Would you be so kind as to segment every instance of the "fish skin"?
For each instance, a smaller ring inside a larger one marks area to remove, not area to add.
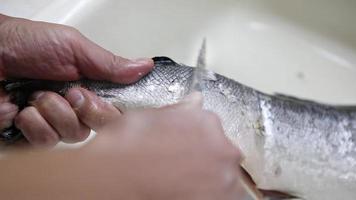
[[[201,82],[200,87],[204,96],[204,108],[215,112],[221,119],[225,133],[232,143],[238,146],[245,157],[243,166],[260,189],[285,192],[301,199],[312,200],[356,199],[356,109],[352,107],[341,107],[327,105],[280,95],[268,95],[241,84],[233,80],[207,70]],[[23,81],[15,80],[2,82],[5,88],[12,96],[15,103],[23,108],[32,92],[39,90],[49,90],[64,94],[70,87],[81,86],[94,92],[99,96],[123,110],[137,109],[147,107],[159,107],[177,102],[188,93],[194,68],[179,64],[166,57],[155,57],[155,69],[135,84],[128,85],[118,84],[102,81],[83,80],[70,82],[65,82],[30,80]],[[5,132],[15,134],[17,130],[13,127]]]

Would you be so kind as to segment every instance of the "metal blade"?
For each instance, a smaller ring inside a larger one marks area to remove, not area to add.
[[[190,87],[189,93],[191,93],[195,91],[202,92],[201,83],[203,83],[204,74],[206,73],[207,61],[206,63],[207,42],[206,38],[204,38],[202,42],[201,47],[198,54],[197,63],[193,73],[191,86]],[[248,182],[249,178],[246,174],[242,173],[240,173],[239,184],[240,182],[240,187],[241,187],[245,190],[246,194],[245,199],[243,200],[262,200],[263,196],[261,192],[255,187],[251,184]]]
[[[202,82],[203,73],[205,72],[206,64],[206,38],[204,38],[202,42],[202,44],[198,54],[197,63],[193,73],[192,80],[189,92],[190,93],[197,91],[201,92],[202,90],[200,85]]]
[[[199,52],[197,60],[197,63],[196,67],[201,68],[206,68],[206,38],[203,38],[202,44]]]

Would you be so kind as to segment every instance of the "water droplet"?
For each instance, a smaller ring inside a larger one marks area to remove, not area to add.
[[[141,77],[143,74],[142,72],[139,72],[138,75],[139,76]]]

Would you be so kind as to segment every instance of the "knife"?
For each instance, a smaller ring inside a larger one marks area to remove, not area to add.
[[[207,69],[206,55],[207,41],[205,37],[203,40],[198,54],[196,66],[194,69],[191,82],[190,88],[188,93],[190,94],[193,92],[202,92],[202,86],[204,74],[205,74]],[[238,199],[241,200],[263,200],[263,195],[255,186],[250,179],[250,177],[244,173],[240,165],[239,179],[239,183],[240,184],[235,187],[240,187],[244,189],[246,193],[245,197],[242,198],[244,199]]]

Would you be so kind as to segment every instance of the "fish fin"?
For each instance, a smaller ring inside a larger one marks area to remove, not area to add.
[[[309,103],[313,104],[317,104],[318,103],[312,100],[309,100],[303,99],[293,96],[280,93],[276,93],[272,96],[285,100],[287,100],[292,101],[297,103],[306,104],[306,103],[311,104]]]
[[[260,189],[258,190],[262,193],[265,200],[302,200],[302,199],[296,196],[292,195],[291,194],[279,191],[271,190],[264,190]]]
[[[11,102],[18,106],[21,111],[25,106],[26,106],[28,98],[30,94],[28,90],[21,88],[26,88],[26,84],[28,84],[28,80],[2,80],[4,81],[0,81],[0,84],[5,91],[5,92],[9,94]],[[10,127],[5,129],[1,131],[0,136],[0,141],[1,141],[7,144],[12,143],[23,136],[20,130],[16,128],[14,124],[13,123]]]
[[[153,57],[152,59],[154,62],[156,66],[158,64],[163,65],[178,65],[177,63],[170,58],[169,57],[161,56],[156,56],[158,57]]]
[[[312,100],[307,100],[299,98],[292,96],[287,95],[279,93],[275,93],[273,96],[281,99],[286,100],[292,101],[301,104],[316,104],[320,105],[320,103],[318,103]],[[322,104],[329,107],[330,108],[335,109],[341,111],[352,112],[356,112],[356,106],[354,105],[338,105],[326,104]]]
[[[279,191],[273,190],[266,190],[258,188],[255,183],[250,174],[249,174],[241,165],[240,170],[242,174],[242,178],[245,180],[243,181],[248,187],[250,192],[253,192],[254,199],[260,200],[302,200],[302,199],[294,195],[290,194],[286,192]]]
[[[11,80],[5,80],[0,82],[1,85],[4,89],[10,96],[10,98],[11,102],[18,106],[20,110],[24,108],[27,104],[28,99],[32,93],[36,91],[41,89],[46,88],[46,81],[35,80],[23,79],[15,79]]]
[[[10,144],[13,143],[21,138],[23,138],[23,135],[21,131],[14,125],[13,125],[8,128],[4,129],[0,134],[0,141],[2,141],[6,143],[6,144]]]
[[[46,90],[52,86],[51,81],[36,80],[24,79],[13,79],[11,80],[6,80],[0,81],[0,85],[4,88],[5,92],[9,94],[10,98],[10,101],[14,104],[18,106],[20,111],[28,105],[28,100],[33,92],[40,90]],[[22,137],[22,134],[20,130],[16,128],[13,123],[10,127],[0,132],[0,141],[7,143],[12,143],[16,141]]]
[[[356,106],[352,105],[337,105],[339,106],[334,106],[334,108],[340,111],[349,112],[356,112]]]

